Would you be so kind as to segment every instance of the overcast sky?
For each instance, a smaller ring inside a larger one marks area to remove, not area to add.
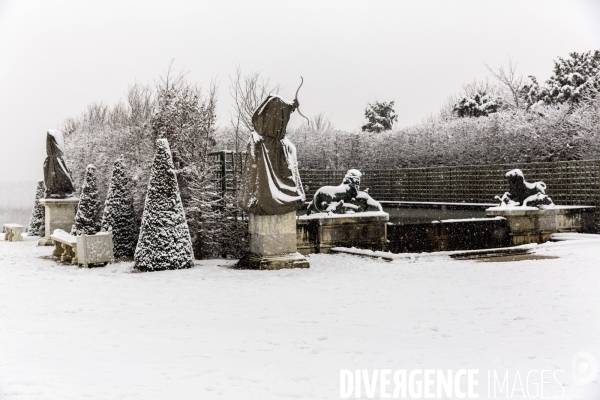
[[[449,95],[459,92],[463,84],[489,76],[485,64],[496,67],[513,58],[523,75],[534,75],[543,80],[549,78],[555,57],[600,48],[600,1],[505,0],[493,1],[380,1],[376,0],[312,1],[303,0],[217,1],[8,1],[0,0],[0,126],[2,133],[0,165],[0,181],[42,179],[46,129],[58,127],[65,118],[78,115],[89,103],[100,101],[110,104],[117,102],[133,82],[153,83],[167,68],[173,58],[175,70],[189,71],[188,79],[206,87],[215,78],[220,85],[218,110],[221,124],[226,124],[230,106],[229,77],[239,65],[244,72],[257,71],[283,86],[282,96],[292,99],[301,75],[306,80],[299,96],[303,113],[310,117],[323,111],[339,129],[354,130],[361,126],[366,102],[395,100],[400,125],[411,125],[438,111]],[[300,123],[300,116],[294,116],[291,123]]]

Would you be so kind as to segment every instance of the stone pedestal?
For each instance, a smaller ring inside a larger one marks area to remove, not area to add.
[[[259,215],[249,214],[249,242],[250,254],[242,258],[237,265],[239,268],[252,269],[308,268],[309,264],[305,257],[298,253],[296,239],[296,211],[281,215]]]
[[[70,198],[60,199],[40,199],[39,201],[45,208],[45,236],[39,240],[38,245],[53,245],[53,241],[50,239],[50,235],[57,229],[61,229],[69,233],[74,223],[74,219],[79,201],[79,199],[75,197]]]
[[[535,207],[523,207],[494,207],[486,209],[486,215],[490,217],[500,216],[506,218],[510,231],[511,242],[513,246],[530,243],[542,243],[548,241],[551,234],[559,232],[585,232],[592,228],[594,217],[595,206],[557,206],[539,209]]]
[[[301,254],[320,253],[328,253],[332,247],[354,247],[379,251],[387,251],[387,224],[389,220],[389,214],[381,211],[363,212],[349,214],[335,214],[331,215],[320,213],[300,217],[297,222],[297,241],[299,250]]]

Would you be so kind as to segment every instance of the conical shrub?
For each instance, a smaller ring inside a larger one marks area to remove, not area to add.
[[[189,268],[193,265],[193,257],[191,239],[182,204],[168,141],[164,139],[158,139],[156,143],[156,151],[151,171],[142,219],[139,238],[135,254],[134,269],[141,271],[155,271],[159,270]]]
[[[112,230],[114,254],[114,258],[128,258],[133,257],[138,239],[138,232],[137,223],[134,211],[133,200],[128,179],[121,159],[117,159],[114,163],[109,188],[105,202],[103,215],[101,224],[101,228],[107,231]]]
[[[28,236],[38,236],[42,237],[45,236],[45,207],[38,201],[45,196],[45,185],[43,180],[39,180],[37,186],[36,191],[36,195],[28,229]]]
[[[100,207],[96,175],[96,168],[90,163],[86,168],[86,173],[78,206],[71,232],[71,234],[76,235],[84,234],[89,235],[97,233],[100,229]]]

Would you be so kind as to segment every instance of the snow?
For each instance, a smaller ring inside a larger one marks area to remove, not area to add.
[[[537,248],[539,244],[533,243],[506,248],[479,249],[473,250],[459,250],[432,252],[410,253],[395,253],[380,251],[375,251],[364,249],[338,247],[334,247],[330,250],[336,253],[343,253],[374,258],[379,258],[390,261],[395,260],[412,260],[421,259],[444,258],[455,255],[462,254],[472,254],[474,255],[478,253],[486,254],[496,252],[526,251],[530,251]]]
[[[488,207],[498,205],[495,203],[479,203],[457,202],[426,202],[404,201],[378,201],[383,205],[389,206],[398,205],[411,205],[434,206],[455,206],[478,207],[483,207],[487,206]]]
[[[64,143],[64,137],[61,131],[54,129],[48,129],[47,134],[51,135],[55,140],[57,147],[64,153],[65,148]]]
[[[594,399],[600,396],[599,378],[587,386],[572,385],[571,362],[575,352],[585,351],[600,359],[600,303],[598,299],[600,247],[597,240],[574,240],[531,246],[536,254],[560,258],[498,263],[451,259],[445,256],[399,259],[390,262],[347,255],[309,255],[310,270],[244,271],[222,267],[233,262],[221,260],[197,262],[192,269],[130,274],[132,263],[111,264],[103,268],[84,269],[58,263],[49,257],[53,248],[36,246],[36,238],[24,236],[24,242],[0,242],[0,399],[288,399],[292,398],[339,399],[340,369],[479,369],[480,398],[486,399],[487,370],[518,372],[523,379],[529,370],[565,370],[556,376],[566,385],[564,399]],[[545,396],[560,396],[561,390],[548,383]]]
[[[50,236],[54,238],[58,241],[65,243],[69,243],[76,244],[76,236],[70,234],[65,231],[60,229],[56,229]]]
[[[441,220],[439,221],[443,223],[470,222],[481,221],[500,220],[504,220],[505,218],[501,216],[495,216],[497,217],[480,218],[476,218],[456,219],[449,219]]]
[[[258,115],[262,114],[267,105],[271,101],[276,98],[289,105],[293,105],[294,102],[284,98],[278,95],[274,94],[270,94],[268,100],[263,104],[258,113]]]
[[[346,218],[353,217],[351,218],[358,217],[384,217],[389,219],[389,214],[385,212],[381,211],[367,211],[363,212],[353,213],[338,214],[318,213],[314,213],[310,215],[302,215],[297,218],[303,220],[307,220],[325,218]]]
[[[513,176],[519,176],[524,179],[524,175],[522,171],[519,169],[514,169],[510,171],[509,171],[505,174],[505,178],[506,176],[507,178]]]
[[[500,203],[499,205],[492,207],[486,209],[486,211],[497,211],[503,209],[519,210],[524,211],[538,211],[541,209],[537,207],[527,206],[522,206],[517,203],[512,204]]]
[[[575,233],[570,233],[555,233],[550,236],[551,240],[555,241],[578,240],[600,240],[600,235],[595,234]]]

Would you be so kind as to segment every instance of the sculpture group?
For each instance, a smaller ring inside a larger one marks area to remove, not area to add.
[[[519,169],[514,169],[508,172],[507,172],[505,176],[509,185],[509,191],[504,193],[502,196],[495,196],[496,199],[500,200],[502,206],[511,206],[536,207],[544,205],[549,206],[554,205],[551,199],[545,192],[547,187],[545,183],[540,181],[532,183],[525,181],[523,172]]]
[[[306,207],[306,215],[298,218],[297,211],[305,207],[306,197],[299,172],[296,149],[287,136],[287,126],[293,113],[300,110],[296,91],[296,99],[289,101],[277,95],[269,95],[261,102],[252,115],[252,129],[248,142],[244,169],[238,197],[238,206],[248,214],[249,252],[239,260],[237,267],[254,269],[309,268],[308,260],[298,252],[298,242],[304,255],[316,249],[325,253],[343,239],[348,246],[365,242],[374,249],[385,248],[387,241],[386,227],[390,216],[383,211],[382,205],[368,194],[368,189],[361,190],[362,173],[357,169],[349,169],[338,186],[321,186]],[[119,209],[119,217],[103,218],[88,229],[81,225],[93,219],[86,214],[87,210],[99,209],[93,165],[88,165],[80,199],[74,197],[75,190],[72,177],[64,158],[64,146],[62,134],[57,130],[49,130],[46,135],[47,158],[44,163],[44,197],[38,200],[45,208],[44,227],[37,230],[46,234],[39,244],[56,244],[55,255],[74,260],[84,253],[75,249],[75,235],[96,235],[102,226],[116,244],[110,247],[111,254],[135,258],[135,269],[142,271],[187,268],[193,266],[193,254],[189,231],[179,192],[175,168],[167,139],[158,139],[145,202],[140,231],[133,210],[133,205],[128,203],[132,193],[119,189],[127,179],[119,160],[116,161],[104,211]],[[543,182],[527,183],[521,170],[515,169],[505,174],[510,189],[498,198],[502,211],[510,212],[512,208],[554,206]],[[111,231],[113,227],[124,220],[126,228]]]
[[[317,190],[307,208],[307,214],[318,213],[339,214],[372,211],[383,211],[381,204],[375,200],[365,191],[360,191],[360,183],[362,175],[360,171],[356,169],[350,169],[346,174],[341,184],[337,186],[324,186]]]

